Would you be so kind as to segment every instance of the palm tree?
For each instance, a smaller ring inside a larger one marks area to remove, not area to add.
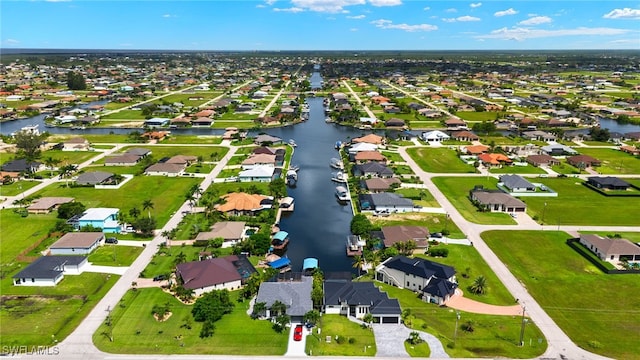
[[[480,294],[485,294],[486,290],[487,290],[486,279],[485,277],[481,275],[476,278],[473,283],[470,287],[470,289],[472,293],[482,295]]]
[[[47,157],[47,158],[43,160],[44,165],[50,169],[50,176],[53,177],[53,171],[54,167],[61,163],[61,160],[52,158],[53,157]]]
[[[140,214],[140,210],[137,208],[135,207],[129,210],[129,215],[135,219],[137,219]]]
[[[144,200],[142,204],[142,209],[144,210],[148,210],[148,217],[151,218],[150,214],[150,210],[154,208],[154,206],[153,202],[149,199],[145,200]]]
[[[270,308],[271,316],[273,317],[279,315],[285,315],[286,313],[286,305],[277,299],[272,305]]]
[[[67,188],[68,186],[68,180],[71,176],[77,169],[77,167],[75,165],[71,164],[70,165],[66,165],[64,166],[59,169],[60,173],[60,176],[67,179],[66,184]]]
[[[176,264],[184,263],[186,260],[186,256],[182,251],[178,254],[177,254],[175,259],[174,262]]]
[[[266,304],[265,302],[256,302],[253,307],[252,316],[253,317],[257,318],[257,317],[261,316],[261,314],[265,313],[267,309]]]
[[[358,276],[360,276],[362,267],[365,265],[365,261],[363,257],[360,255],[356,255],[353,259],[352,267],[358,269]]]

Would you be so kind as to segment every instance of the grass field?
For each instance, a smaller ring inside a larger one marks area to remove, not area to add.
[[[373,224],[380,227],[384,226],[407,225],[426,226],[430,232],[440,232],[446,228],[450,233],[449,237],[458,239],[465,238],[465,236],[459,228],[452,221],[447,219],[445,214],[423,213],[413,213],[411,214],[392,214],[387,217],[371,217],[370,219]]]
[[[313,334],[307,336],[305,353],[315,356],[374,356],[377,350],[374,335],[372,329],[364,329],[356,323],[352,322],[343,316],[337,315],[326,315],[325,313],[322,317],[319,325],[313,329]],[[336,340],[336,336],[343,336],[346,340],[340,345]],[[332,340],[329,344],[325,340],[325,336],[330,336]],[[322,330],[318,336],[318,327]],[[353,343],[349,343],[351,338]]]
[[[541,168],[529,165],[525,166],[517,166],[508,166],[500,168],[493,168],[489,169],[489,173],[502,174],[544,174],[548,173]]]
[[[185,195],[192,186],[198,184],[201,179],[193,178],[173,178],[157,176],[137,176],[118,189],[98,189],[82,187],[66,187],[64,183],[53,184],[40,191],[36,195],[49,196],[74,197],[76,202],[81,202],[87,207],[113,207],[118,208],[125,213],[134,207],[141,209],[142,202],[150,198],[154,205],[151,214],[156,218],[158,228],[164,225],[173,213],[185,200]],[[147,211],[142,214],[146,215]]]
[[[0,196],[14,196],[19,194],[41,183],[37,181],[19,180],[20,181],[15,181],[11,184],[5,185],[0,185]]]
[[[640,208],[640,197],[610,197],[602,195],[581,184],[584,180],[568,177],[570,178],[540,178],[535,180],[558,192],[558,197],[532,197],[524,199],[528,206],[527,213],[532,216],[536,216],[542,221],[544,211],[544,223],[551,225],[559,224],[564,225],[614,225],[635,226],[640,225],[640,219],[634,211],[612,211],[612,209],[635,209]]]
[[[501,358],[532,358],[540,355],[547,349],[546,340],[535,324],[529,322],[525,328],[524,338],[526,346],[518,347],[521,327],[521,318],[510,316],[495,316],[460,312],[459,326],[470,320],[473,324],[474,332],[468,332],[458,329],[455,347],[453,343],[455,328],[456,312],[452,309],[425,303],[411,291],[376,282],[376,284],[392,298],[397,298],[403,310],[409,309],[412,316],[410,327],[416,329],[430,333],[438,338],[443,344],[448,354],[453,357],[467,358],[482,357]],[[537,339],[541,339],[540,344]]]
[[[456,112],[456,116],[464,120],[469,121],[492,121],[496,120],[497,116],[497,112],[492,112],[484,111],[480,112],[470,111],[460,111]]]
[[[62,340],[74,330],[88,313],[115,283],[119,277],[115,275],[92,273],[85,273],[81,275],[68,275],[55,287],[41,287],[13,286],[10,278],[2,279],[2,307],[0,307],[0,315],[2,322],[0,329],[0,346],[40,346],[53,345],[57,342]]]
[[[56,213],[39,215],[29,214],[29,217],[22,217],[11,209],[4,209],[0,211],[0,232],[2,240],[0,243],[0,261],[3,265],[14,262],[17,255],[35,242],[48,234],[49,230],[53,228],[57,220]]]
[[[101,121],[120,120],[127,119],[133,119],[143,121],[145,120],[145,116],[143,115],[141,110],[134,110],[126,109],[117,112],[106,115],[101,116]]]
[[[219,144],[223,141],[221,136],[207,135],[203,135],[199,136],[195,135],[181,135],[179,136],[171,136],[165,139],[160,143],[165,144]]]
[[[178,155],[201,156],[204,160],[209,161],[213,158],[221,159],[228,152],[228,148],[221,146],[201,146],[167,146],[165,147],[161,146],[145,147],[151,151],[151,155],[158,160],[167,157]],[[130,147],[122,149],[122,154],[132,147]],[[144,145],[140,146],[134,146],[137,147],[144,147]]]
[[[432,173],[475,173],[475,168],[474,167],[463,162],[457,156],[456,152],[447,148],[410,148],[406,151],[411,157],[418,164],[422,170]]]
[[[248,302],[236,302],[237,293],[231,293],[231,298],[235,305],[234,310],[215,323],[215,334],[209,338],[201,339],[198,335],[203,324],[193,321],[191,313],[192,306],[184,304],[158,288],[150,288],[127,292],[112,314],[113,320],[112,332],[114,341],[112,343],[104,334],[109,332],[107,326],[103,324],[93,336],[94,344],[102,351],[111,353],[178,354],[223,354],[246,355],[281,355],[285,353],[289,337],[287,331],[279,334],[272,330],[270,321],[252,320],[246,313]],[[165,321],[159,322],[154,319],[151,311],[154,305],[162,305],[169,302],[172,315]],[[187,321],[191,321],[191,329],[181,326]]]
[[[579,151],[582,154],[589,155],[603,162],[600,167],[593,168],[601,174],[640,174],[640,158],[631,155],[618,150],[599,148],[580,148]]]
[[[127,246],[107,244],[96,249],[89,257],[88,261],[94,265],[115,266],[130,266],[140,254],[144,248],[140,247]]]
[[[486,189],[496,189],[497,179],[490,177],[436,177],[432,179],[434,183],[461,214],[466,220],[480,224],[505,224],[510,225],[516,223],[507,213],[501,213],[481,212],[473,205],[468,196],[469,192],[476,185],[482,185]]]
[[[562,232],[508,231],[492,231],[483,233],[482,237],[516,277],[525,285],[528,291],[544,309],[575,343],[589,351],[614,358],[623,359],[640,359],[638,351],[638,334],[640,334],[640,300],[637,296],[640,280],[637,275],[607,275],[602,273],[588,261],[569,247],[565,242],[571,236]],[[616,289],[613,297],[611,290]]]
[[[409,188],[397,188],[394,192],[402,195],[407,198],[411,198],[415,204],[425,207],[440,207],[440,205],[435,199],[431,193],[427,189]]]

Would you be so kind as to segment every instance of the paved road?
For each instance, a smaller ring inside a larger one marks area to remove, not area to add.
[[[376,120],[377,122],[377,118],[375,115],[368,107],[368,106],[362,104],[362,101],[357,93],[353,91],[353,90],[350,86],[346,80],[341,81],[343,82],[344,86],[348,89],[351,94],[356,100],[358,104],[362,106],[363,110],[368,114],[370,118]]]

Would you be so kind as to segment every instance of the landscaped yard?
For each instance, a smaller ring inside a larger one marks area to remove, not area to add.
[[[5,185],[0,185],[0,196],[14,196],[19,194],[39,184],[41,182],[36,181],[18,180],[20,181],[15,181],[11,184]]]
[[[181,135],[179,136],[171,136],[165,139],[160,143],[165,144],[174,144],[172,143],[179,144],[219,144],[223,141],[221,136],[207,135]]]
[[[197,156],[201,156],[205,161],[216,160],[225,156],[228,151],[228,147],[214,146],[204,146],[147,146],[146,148],[151,151],[151,155],[157,160],[167,157],[178,155]],[[132,147],[131,147],[121,149],[123,154],[125,152]],[[133,147],[146,147],[143,145]]]
[[[231,292],[231,298],[235,306],[232,312],[215,323],[215,332],[212,337],[201,339],[199,335],[202,323],[193,321],[191,313],[192,306],[184,304],[158,288],[129,290],[112,313],[112,332],[106,325],[102,324],[93,336],[94,343],[102,351],[113,353],[176,354],[222,354],[245,355],[283,355],[286,351],[289,338],[288,330],[280,334],[272,330],[270,321],[262,320],[253,320],[246,314],[248,302],[236,302],[237,292]],[[153,305],[163,305],[169,303],[172,315],[166,321],[158,322],[152,315]],[[110,331],[113,336],[113,342],[106,336]],[[184,325],[190,323],[191,329]]]
[[[558,193],[558,197],[533,197],[523,198],[528,207],[527,211],[531,216],[535,216],[546,224],[553,225],[557,224],[564,225],[603,225],[640,226],[640,218],[634,211],[625,211],[621,209],[640,209],[640,197],[613,197],[605,196],[583,185],[583,180],[570,177],[567,178],[539,178],[535,181],[544,184]],[[622,211],[613,211],[618,208]]]
[[[490,177],[436,177],[432,179],[434,183],[443,193],[451,203],[452,203],[465,219],[472,222],[482,224],[505,224],[510,225],[516,223],[508,214],[504,213],[480,212],[473,204],[469,198],[469,191],[473,189],[475,185],[482,185],[486,189],[497,189],[497,179]]]
[[[458,239],[465,238],[465,236],[459,228],[449,219],[447,219],[445,214],[425,213],[413,213],[409,214],[392,214],[387,217],[371,217],[371,222],[376,226],[414,225],[417,226],[426,226],[430,232],[440,232],[446,229],[450,232],[449,237]]]
[[[475,173],[476,171],[474,167],[465,163],[460,159],[458,157],[455,151],[447,148],[437,148],[416,147],[407,149],[407,152],[420,167],[424,171],[432,173]]]
[[[402,195],[406,198],[409,198],[413,200],[415,204],[424,207],[440,207],[439,203],[435,199],[431,193],[427,189],[411,188],[398,188],[394,192]]]
[[[493,168],[489,169],[489,173],[502,174],[546,174],[547,172],[540,168],[534,166],[528,165],[526,166],[507,166],[500,168]]]
[[[346,317],[338,315],[325,315],[322,316],[321,321],[318,327],[313,328],[313,334],[307,336],[305,353],[314,356],[374,356],[377,350],[374,335],[371,329],[364,329],[356,323],[349,321]],[[341,336],[343,339],[336,340],[336,336]],[[327,342],[325,337],[330,337],[331,341]],[[317,333],[319,326],[321,333]]]
[[[588,261],[568,246],[566,242],[571,236],[563,232],[508,231],[491,231],[483,233],[482,237],[543,308],[575,343],[589,351],[613,358],[624,359],[638,359],[638,334],[640,334],[640,314],[637,310],[640,305],[637,295],[640,288],[640,278],[636,275],[605,275]],[[606,301],[606,309],[602,304]]]
[[[588,155],[602,161],[602,165],[594,168],[599,174],[640,174],[640,159],[634,156],[618,150],[601,148],[580,148],[579,151],[582,154]]]
[[[30,214],[26,217],[22,217],[11,209],[0,210],[0,232],[2,241],[0,241],[0,261],[3,266],[10,263],[14,262],[17,256],[27,248],[42,238],[46,236],[56,223],[56,213],[38,215],[34,214]]]
[[[140,254],[144,248],[140,247],[127,246],[110,244],[106,244],[97,249],[89,256],[88,261],[94,265],[115,266],[130,266]]]
[[[137,176],[118,189],[98,189],[83,187],[66,187],[64,183],[50,185],[36,194],[41,196],[74,197],[76,202],[82,202],[87,207],[110,207],[119,208],[125,215],[131,208],[136,207],[140,210],[143,202],[148,199],[152,201],[154,206],[150,213],[156,217],[158,229],[164,225],[173,213],[185,200],[185,195],[190,188],[199,183],[200,179],[192,178],[176,178],[157,176]],[[148,213],[144,210],[143,215]]]

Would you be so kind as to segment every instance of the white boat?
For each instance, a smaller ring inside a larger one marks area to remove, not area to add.
[[[347,181],[347,176],[342,172],[335,172],[337,173],[333,173],[332,176],[331,180],[337,182],[342,183],[346,183]]]
[[[350,201],[351,199],[348,191],[345,187],[341,186],[337,186],[336,188],[336,192],[335,193],[337,197],[340,201]]]
[[[40,126],[36,124],[30,126],[22,127],[19,132],[22,133],[30,134],[35,135],[40,135],[39,127]]]
[[[330,166],[336,169],[342,170],[344,169],[344,165],[343,161],[337,158],[331,158],[330,162]]]
[[[288,143],[289,143],[290,146],[294,147],[298,146],[297,145],[293,139],[289,139]]]
[[[301,168],[297,165],[291,165],[290,163],[289,168],[289,170],[291,170],[296,172]]]
[[[289,186],[295,186],[297,182],[297,172],[293,170],[288,170],[286,174],[286,184]]]
[[[325,118],[325,122],[328,123],[329,123],[333,122],[332,118],[328,116]]]

